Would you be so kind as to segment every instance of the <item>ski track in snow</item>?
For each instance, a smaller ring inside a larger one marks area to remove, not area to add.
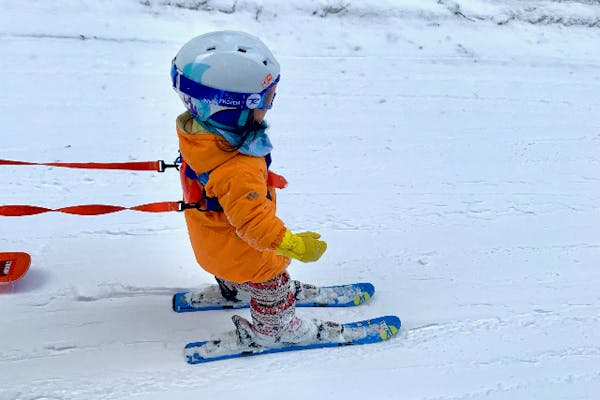
[[[33,257],[32,268],[24,279],[1,293],[0,400],[124,399],[257,398],[281,388],[289,399],[311,398],[348,399],[368,388],[377,397],[430,400],[597,399],[600,395],[600,223],[600,59],[598,55],[600,6],[591,1],[418,1],[399,5],[393,1],[337,2],[212,1],[200,2],[105,2],[67,0],[56,4],[6,2],[0,20],[0,68],[8,77],[0,94],[4,130],[1,158],[34,161],[128,161],[174,159],[178,151],[172,121],[182,108],[168,81],[169,62],[179,46],[193,35],[215,29],[245,29],[266,39],[283,66],[275,109],[269,115],[275,147],[273,169],[287,177],[291,185],[278,195],[280,216],[294,230],[318,230],[330,244],[319,264],[291,266],[292,278],[322,285],[372,280],[378,292],[368,304],[348,309],[301,309],[299,314],[345,322],[386,314],[399,314],[404,324],[398,337],[382,344],[271,355],[189,367],[183,360],[184,344],[214,337],[232,328],[230,316],[247,310],[178,314],[171,311],[171,294],[215,282],[195,265],[181,215],[122,212],[92,218],[55,214],[0,219],[0,251],[29,251]],[[177,173],[103,172],[40,167],[1,167],[0,204],[31,204],[50,207],[95,203],[129,206],[180,198]]]

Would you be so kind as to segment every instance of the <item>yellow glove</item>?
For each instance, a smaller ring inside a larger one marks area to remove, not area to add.
[[[327,246],[326,241],[318,240],[321,236],[319,234],[312,232],[305,232],[294,234],[287,229],[281,243],[275,250],[277,254],[297,259],[303,262],[310,262],[317,261],[326,250]]]

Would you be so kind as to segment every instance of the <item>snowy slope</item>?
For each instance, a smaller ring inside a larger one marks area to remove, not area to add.
[[[212,283],[211,277],[196,266],[181,215],[125,212],[92,218],[55,214],[0,219],[0,251],[28,251],[33,257],[32,269],[22,281],[0,295],[0,400],[253,398],[281,395],[288,399],[368,397],[360,389],[390,399],[596,399],[600,397],[600,92],[600,6],[597,1],[390,0],[384,1],[153,1],[65,0],[49,2],[0,1],[0,47],[2,142],[0,158],[39,161],[113,161],[173,159],[178,152],[173,119],[183,109],[168,80],[169,62],[181,45],[195,35],[217,29],[241,29],[263,37],[283,66],[275,107],[268,115],[275,147],[273,169],[287,177],[291,185],[279,194],[280,214],[292,230],[313,229],[323,234],[330,248],[318,264],[291,266],[292,277],[319,284],[372,280],[378,291],[371,303],[354,309],[300,310],[302,314],[344,322],[386,314],[399,314],[404,324],[400,337],[380,345],[273,355],[190,367],[181,356],[184,343],[209,338],[232,328],[230,311],[177,315],[170,310],[171,293]],[[0,170],[0,204],[30,204],[52,207],[91,203],[132,205],[181,197],[175,171],[162,174],[4,166]]]

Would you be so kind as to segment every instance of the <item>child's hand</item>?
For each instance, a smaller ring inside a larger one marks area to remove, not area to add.
[[[277,254],[297,259],[303,262],[310,262],[317,261],[327,249],[326,241],[318,240],[321,236],[319,234],[312,232],[305,232],[294,234],[287,229],[282,242],[275,250]]]

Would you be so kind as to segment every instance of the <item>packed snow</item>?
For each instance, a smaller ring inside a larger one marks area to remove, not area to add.
[[[267,114],[275,147],[272,169],[288,178],[289,188],[279,192],[278,214],[293,231],[315,230],[330,244],[327,253],[316,264],[292,264],[292,277],[319,286],[370,280],[378,289],[371,302],[349,309],[299,309],[298,314],[342,322],[393,314],[402,318],[403,328],[397,337],[381,344],[270,355],[190,366],[182,356],[185,343],[213,338],[233,328],[230,311],[177,314],[171,310],[171,295],[179,290],[205,287],[214,280],[195,263],[181,213],[150,214],[130,211],[87,217],[50,213],[26,217],[0,217],[0,251],[28,251],[34,260],[26,277],[0,294],[0,400],[132,399],[328,399],[373,398],[439,400],[480,399],[600,399],[600,47],[600,4],[596,1],[487,0],[333,1],[219,0],[29,1],[0,1],[1,159],[47,162],[174,160],[178,153],[174,119],[184,109],[169,82],[170,63],[177,50],[192,37],[212,30],[235,29],[258,35],[270,46],[283,68],[274,109]],[[181,195],[177,173],[100,171],[3,165],[0,169],[0,204],[29,204],[53,208],[95,203],[129,206],[158,201],[178,201]]]

